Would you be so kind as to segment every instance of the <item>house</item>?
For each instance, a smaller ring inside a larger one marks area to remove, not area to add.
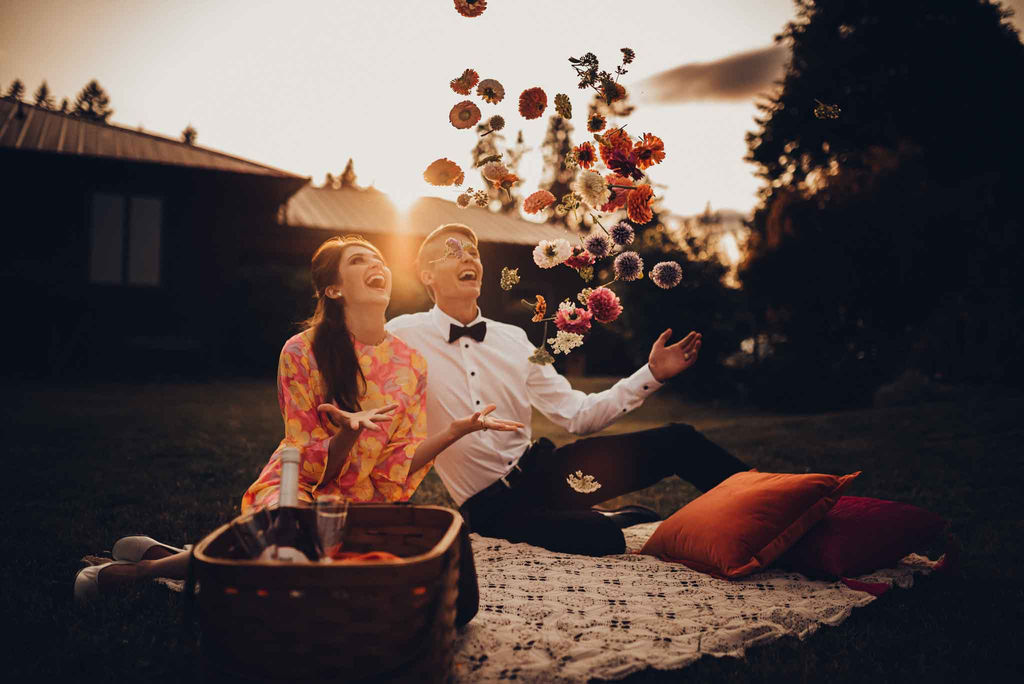
[[[0,219],[7,245],[0,260],[0,281],[8,295],[7,317],[21,330],[22,347],[15,364],[6,364],[4,375],[123,378],[237,371],[273,372],[282,343],[311,312],[310,257],[318,245],[334,234],[361,233],[383,249],[395,273],[395,294],[389,316],[426,307],[429,303],[411,267],[421,237],[443,222],[465,222],[478,231],[485,265],[484,306],[489,315],[521,323],[529,322],[528,309],[518,301],[554,286],[551,277],[528,279],[513,293],[498,288],[501,265],[521,266],[521,274],[536,271],[529,253],[539,240],[567,236],[563,229],[425,197],[403,214],[378,190],[314,188],[308,178],[232,155],[127,127],[93,122],[11,100],[0,100],[0,166],[3,170]],[[558,274],[579,289],[575,272]]]

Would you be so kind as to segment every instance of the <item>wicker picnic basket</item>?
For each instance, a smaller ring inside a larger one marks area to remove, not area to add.
[[[476,615],[479,592],[467,530],[459,512],[439,506],[352,504],[345,535],[346,551],[386,551],[401,557],[402,561],[349,564],[286,563],[240,559],[229,525],[222,526],[195,545],[187,594],[193,597],[201,632],[204,668],[218,680],[226,678],[247,681],[411,681],[444,682],[451,678],[455,629]],[[198,593],[191,589],[198,581]]]

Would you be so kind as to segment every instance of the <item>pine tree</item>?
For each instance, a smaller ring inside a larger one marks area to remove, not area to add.
[[[333,174],[327,171],[325,178],[322,188],[333,189],[337,189],[337,181]]]
[[[25,87],[23,83],[20,79],[15,79],[11,84],[5,98],[17,101],[20,101],[25,91]]]
[[[69,104],[68,98],[64,97],[62,100],[59,110],[62,113],[67,113]]]
[[[187,145],[194,145],[197,137],[197,132],[195,128],[190,124],[182,131],[182,141]]]
[[[44,80],[35,93],[35,105],[50,110],[54,109],[54,99],[45,80]]]
[[[569,121],[556,115],[550,117],[547,131],[541,147],[545,164],[543,180],[539,185],[539,189],[546,189],[554,195],[557,201],[571,191],[571,185],[575,176],[575,170],[566,166],[565,162],[566,156],[573,148],[572,138],[573,126]],[[573,228],[577,225],[571,213],[559,217],[554,211],[549,211],[551,223],[560,223]]]
[[[113,112],[109,107],[109,96],[95,79],[89,82],[77,95],[73,111],[74,116],[93,121],[106,123],[108,118]]]
[[[338,187],[343,188],[356,188],[356,182],[357,178],[354,169],[353,159],[349,158],[345,167],[338,179]]]

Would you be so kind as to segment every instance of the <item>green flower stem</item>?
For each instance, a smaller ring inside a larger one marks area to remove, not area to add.
[[[598,218],[592,213],[589,213],[591,219],[596,222],[599,227],[610,237],[609,231],[605,228]]]

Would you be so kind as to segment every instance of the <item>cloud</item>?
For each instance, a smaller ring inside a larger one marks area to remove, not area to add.
[[[789,48],[784,46],[769,46],[764,48],[728,56],[712,62],[684,64],[652,76],[634,85],[632,89],[637,101],[652,103],[680,103],[694,101],[743,101],[770,90],[774,82],[783,76],[785,63],[789,55]]]

